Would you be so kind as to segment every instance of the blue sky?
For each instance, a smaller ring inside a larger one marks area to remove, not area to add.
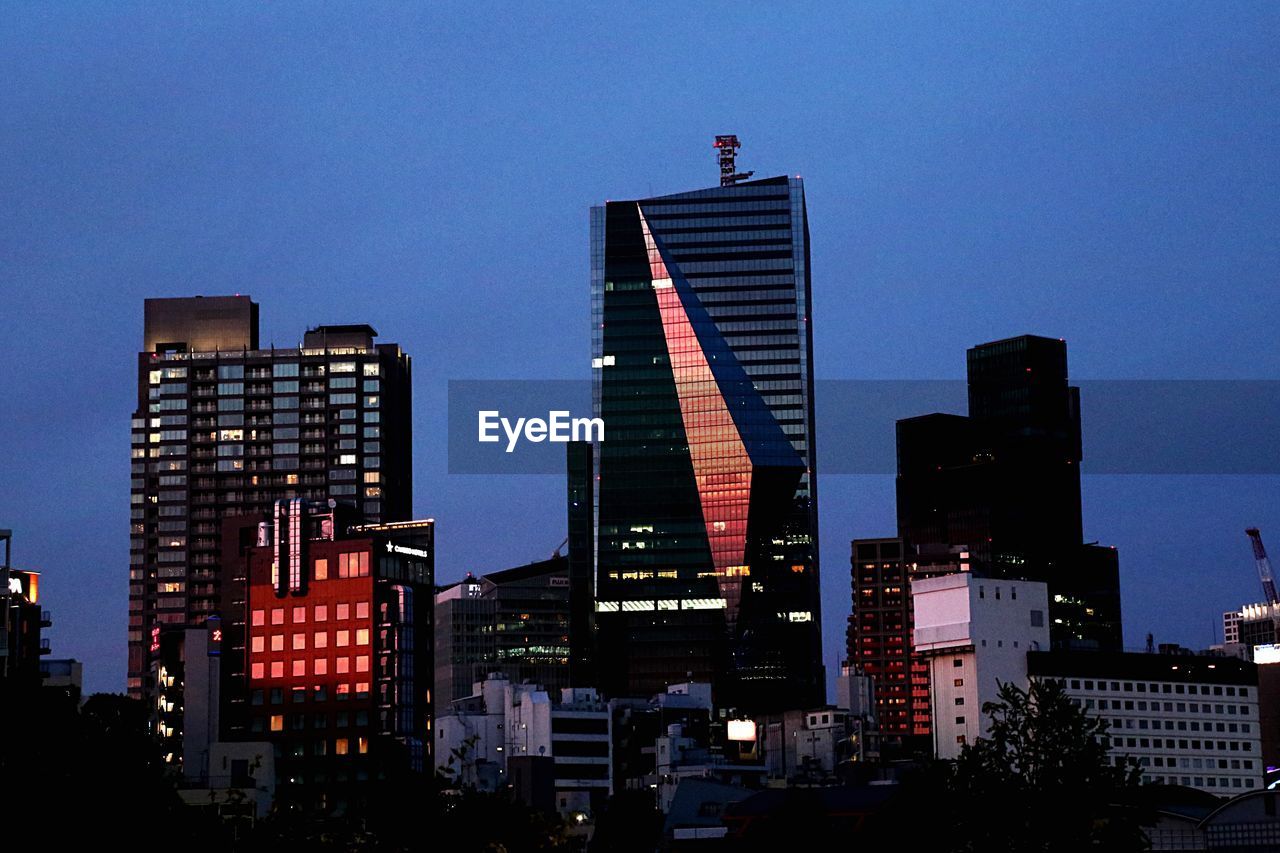
[[[738,133],[744,169],[804,175],[812,220],[816,368],[821,378],[961,378],[968,345],[1025,332],[1067,338],[1075,379],[1280,377],[1278,124],[1280,7],[1267,3],[1104,3],[574,4],[90,3],[6,3],[0,16],[0,375],[0,525],[15,529],[15,562],[42,570],[55,654],[83,658],[89,689],[122,689],[127,591],[128,429],[145,296],[249,293],[262,304],[263,341],[289,345],[314,323],[369,322],[415,357],[416,513],[438,518],[440,579],[544,557],[565,535],[560,479],[468,477],[446,475],[445,390],[449,378],[584,378],[589,370],[587,208],[602,201],[714,184],[713,135]],[[1221,610],[1259,596],[1243,527],[1257,523],[1280,546],[1280,478],[1089,476],[1084,482],[1086,535],[1120,547],[1127,637],[1207,645]],[[839,659],[848,608],[848,539],[893,531],[893,483],[889,477],[831,476],[821,482],[826,659]],[[1260,441],[1276,422],[1259,414]]]

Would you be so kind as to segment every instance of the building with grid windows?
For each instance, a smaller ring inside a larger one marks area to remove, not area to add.
[[[1258,672],[1254,664],[1237,658],[1206,655],[1051,651],[1027,654],[1029,677],[1059,679],[1075,704],[1104,719],[1109,725],[1108,746],[1115,761],[1133,758],[1141,765],[1144,782],[1194,787],[1224,797],[1262,788],[1264,773],[1258,695]]]
[[[808,233],[803,184],[799,178],[778,177],[653,198],[609,203],[591,210],[594,412],[606,425],[596,458],[596,621],[602,686],[610,696],[661,694],[668,684],[697,680],[713,682],[718,702],[760,711],[821,705],[825,699],[820,633],[813,413],[813,383]]]
[[[442,589],[435,597],[436,677],[435,697],[439,708],[446,708],[453,700],[471,697],[474,684],[484,681],[492,673],[503,673],[513,684],[537,683],[554,695],[570,685],[570,591],[569,558],[556,555],[550,559],[466,579]]]
[[[239,665],[221,687],[225,739],[271,743],[279,798],[306,808],[326,809],[363,802],[368,783],[431,770],[432,616],[434,525],[431,520],[343,527],[329,506],[292,499],[277,502],[271,521],[260,522],[258,542],[243,554],[246,623],[223,653]]]
[[[410,360],[395,343],[375,343],[376,331],[365,325],[321,326],[308,331],[299,344],[286,348],[259,346],[258,306],[247,296],[146,299],[144,345],[138,357],[138,401],[132,424],[130,579],[128,642],[128,692],[152,704],[172,762],[182,760],[182,628],[200,626],[219,612],[221,597],[221,520],[227,516],[266,512],[280,499],[334,500],[371,522],[405,520],[412,514]]]
[[[853,540],[851,578],[853,605],[846,633],[847,661],[869,676],[875,684],[876,716],[884,749],[931,752],[929,669],[927,661],[913,652],[913,615],[911,581],[969,570],[968,551],[959,547],[937,546],[915,547],[909,556],[899,538]]]

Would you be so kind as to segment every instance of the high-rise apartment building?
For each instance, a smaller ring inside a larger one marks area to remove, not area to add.
[[[803,184],[799,178],[778,177],[653,198],[611,202],[591,210],[594,410],[606,426],[596,462],[596,618],[602,686],[610,696],[660,694],[671,682],[713,681],[719,702],[760,711],[821,705],[825,698],[820,634],[809,249]]]
[[[969,551],[974,571],[985,576],[1039,580],[1049,584],[1053,644],[1057,647],[1108,650],[1122,649],[1117,555],[1114,549],[1083,545],[1080,488],[1081,441],[1079,391],[1068,382],[1066,343],[1060,340],[1028,335],[979,345],[968,350],[969,416],[934,414],[898,421],[897,532],[908,548],[936,544],[963,546]]]
[[[221,518],[270,511],[276,500],[297,498],[342,503],[370,522],[404,520],[412,513],[410,361],[397,344],[375,342],[376,332],[367,325],[321,326],[307,331],[300,344],[285,348],[259,346],[258,306],[246,296],[146,300],[143,350],[138,355],[138,401],[132,424],[130,579],[128,643],[128,688],[130,695],[157,700],[157,662],[162,658],[169,694],[160,710],[169,718],[160,729],[176,762],[181,754],[181,687],[181,628],[202,625],[220,610]]]
[[[853,540],[851,574],[853,605],[846,634],[847,661],[871,678],[875,685],[876,715],[883,745],[890,750],[905,748],[925,751],[931,748],[929,669],[927,662],[913,651],[912,581],[970,570],[969,554],[963,547],[931,546],[915,547],[908,554],[899,538]]]

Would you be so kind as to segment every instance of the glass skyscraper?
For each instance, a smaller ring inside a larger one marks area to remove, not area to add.
[[[610,202],[591,211],[594,411],[606,424],[596,463],[596,617],[601,685],[611,695],[646,695],[687,680],[711,680],[721,702],[752,710],[802,707],[825,700],[820,630],[813,422],[809,252],[803,185],[799,178],[778,177],[635,201]]]

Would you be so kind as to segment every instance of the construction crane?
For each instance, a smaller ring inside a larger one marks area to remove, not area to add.
[[[1272,604],[1280,604],[1280,595],[1278,595],[1270,563],[1260,536],[1259,528],[1247,528],[1245,532],[1250,538],[1255,558],[1258,573],[1267,603]]]
[[[718,151],[718,156],[721,175],[721,186],[732,186],[740,181],[749,179],[755,172],[737,173],[735,164],[736,152],[742,146],[736,135],[716,135],[714,146]]]

